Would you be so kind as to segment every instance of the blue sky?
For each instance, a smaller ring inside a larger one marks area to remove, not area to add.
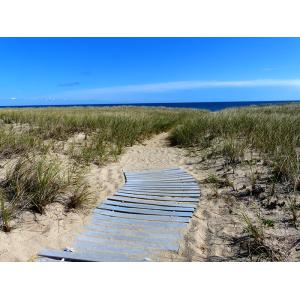
[[[0,105],[67,104],[157,102],[229,101],[300,100],[300,38],[0,38]]]

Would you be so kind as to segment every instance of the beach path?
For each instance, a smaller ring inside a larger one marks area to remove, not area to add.
[[[45,249],[40,252],[40,261],[46,260],[85,261],[154,261],[163,251],[178,251],[180,242],[183,238],[184,232],[192,216],[200,197],[200,189],[194,177],[181,168],[176,166],[162,169],[124,172],[125,184],[112,195],[108,197],[94,209],[91,222],[75,240],[73,248],[65,251]]]

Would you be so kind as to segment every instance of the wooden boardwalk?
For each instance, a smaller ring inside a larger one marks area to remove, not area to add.
[[[93,211],[92,224],[85,227],[85,231],[76,238],[73,252],[67,251],[44,250],[39,253],[40,261],[57,261],[61,260],[70,261],[145,261],[153,259],[163,250],[178,251],[180,241],[183,237],[183,232],[191,218],[200,196],[200,191],[196,181],[191,175],[179,168],[166,169],[137,172],[125,172],[126,184],[113,195],[109,197]]]

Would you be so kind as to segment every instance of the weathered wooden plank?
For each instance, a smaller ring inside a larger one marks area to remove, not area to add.
[[[161,178],[162,177],[193,177],[193,176],[187,173],[176,173],[170,174],[164,173],[161,173],[157,174],[143,174],[125,175],[126,178],[137,178],[135,177],[142,178],[157,177]]]
[[[199,189],[195,190],[196,189],[188,190],[174,190],[170,188],[168,189],[159,189],[155,190],[144,187],[145,188],[141,188],[127,187],[125,186],[119,189],[120,190],[137,191],[148,191],[156,193],[157,192],[161,193],[162,192],[166,193],[170,193],[178,195],[190,193],[191,194],[199,194],[200,190]]]
[[[125,189],[119,189],[117,194],[122,193],[124,193],[134,195],[145,195],[152,196],[171,197],[175,197],[179,198],[180,197],[185,198],[183,197],[194,198],[198,198],[200,197],[200,193],[191,193],[193,192],[187,193],[189,192],[183,193],[179,193],[173,192],[175,193],[169,192],[163,192],[141,191],[136,191]]]
[[[79,237],[81,240],[85,239],[85,241],[88,241],[96,243],[103,245],[111,245],[121,247],[126,245],[129,246],[136,248],[143,247],[156,248],[154,249],[159,248],[163,250],[166,250],[177,251],[179,247],[179,245],[178,241],[160,240],[153,240],[149,239],[148,241],[140,239],[141,240],[135,240],[127,239],[124,237],[120,237],[121,239],[112,238],[110,241],[107,236],[100,237],[92,236],[83,236],[83,235]]]
[[[183,231],[177,228],[168,230],[160,229],[159,231],[156,229],[152,230],[151,226],[139,228],[135,226],[114,226],[110,227],[98,226],[94,225],[92,226],[86,226],[84,232],[82,232],[82,235],[90,234],[95,235],[99,234],[108,236],[110,238],[114,237],[114,235],[119,235],[131,237],[136,238],[140,238],[140,237],[144,238],[148,237],[160,239],[168,239],[177,240],[181,238]]]
[[[133,194],[125,192],[118,192],[118,190],[115,194],[115,196],[121,196],[130,198],[145,199],[153,200],[166,201],[170,201],[175,202],[173,201],[180,202],[199,202],[199,200],[198,198],[188,197],[174,197],[176,196],[170,197],[162,196],[150,195],[152,196],[141,194]]]
[[[200,192],[195,191],[197,192],[182,191],[177,193],[178,192],[163,191],[159,190],[155,191],[143,189],[137,190],[125,189],[121,189],[117,191],[119,192],[131,194],[136,194],[147,195],[152,196],[150,195],[157,196],[176,197],[186,197],[199,198],[200,196]]]
[[[159,173],[157,174],[164,173],[180,172],[184,172],[187,173],[186,171],[180,168],[176,168],[178,169],[162,169],[158,170],[160,169],[152,170],[147,170],[132,172],[125,171],[124,174],[128,175],[135,174],[144,174]]]
[[[195,179],[169,179],[165,178],[160,180],[159,181],[159,182],[164,183],[179,183],[177,184],[186,183],[197,183]],[[131,183],[144,183],[142,182],[149,183],[157,183],[158,181],[158,180],[149,179],[145,180],[139,179],[126,179],[128,180],[125,182]]]
[[[54,263],[52,262],[58,263],[59,261],[59,263],[63,261],[57,259],[46,257],[39,256],[35,261],[36,262],[47,262]]]
[[[188,192],[182,191],[184,192],[179,192],[159,191],[139,190],[122,189],[118,190],[118,193],[124,193],[134,195],[142,195],[155,196],[168,197],[183,198],[187,197],[192,198],[199,198],[200,196],[200,192]]]
[[[78,238],[81,237],[96,238],[102,240],[108,244],[112,242],[123,243],[127,244],[132,242],[135,243],[143,242],[147,245],[152,245],[157,244],[159,245],[169,243],[173,245],[178,246],[178,241],[182,236],[173,234],[166,235],[161,235],[149,233],[145,232],[144,236],[140,234],[132,235],[125,231],[119,232],[109,232],[109,234],[99,231],[89,231],[81,234]]]
[[[100,210],[106,210],[118,212],[122,212],[135,214],[148,215],[170,216],[181,217],[190,217],[192,216],[192,212],[180,211],[171,211],[161,210],[149,209],[135,208],[119,206],[104,204],[103,203],[100,207],[96,207]]]
[[[181,177],[175,177],[163,176],[161,177],[135,177],[133,178],[127,177],[127,182],[138,181],[136,180],[145,181],[154,181],[159,182],[168,180],[169,181],[186,181],[190,180],[192,181],[196,180],[192,177],[185,177],[179,176]]]
[[[139,178],[143,179],[150,178],[168,178],[194,178],[191,175],[187,174],[176,174],[170,175],[160,174],[154,175],[156,174],[153,174],[149,175],[129,175],[125,177],[129,179]]]
[[[92,224],[95,226],[104,226],[102,227],[111,226],[139,226],[142,228],[150,228],[154,230],[156,229],[161,230],[178,230],[176,229],[185,230],[186,228],[186,223],[174,222],[166,222],[162,221],[162,222],[155,220],[143,220],[133,219],[119,218],[115,216],[109,216],[105,215],[95,214],[92,219]]]
[[[84,232],[104,232],[108,234],[113,233],[124,233],[125,235],[129,235],[136,234],[137,236],[144,235],[154,236],[156,235],[162,237],[167,237],[174,234],[178,238],[182,237],[184,230],[181,228],[176,227],[174,228],[168,227],[170,228],[165,228],[157,226],[137,226],[136,224],[132,225],[133,224],[120,223],[116,222],[110,226],[109,225],[102,223],[86,226],[85,225]]]
[[[143,176],[160,175],[167,175],[165,176],[172,175],[190,175],[189,173],[181,170],[176,170],[178,171],[173,171],[155,172],[148,172],[130,173],[124,173],[125,176]]]
[[[111,216],[98,214],[94,214],[91,222],[91,226],[112,227],[126,227],[131,228],[130,225],[133,228],[139,228],[139,226],[142,230],[147,229],[153,228],[159,230],[179,230],[186,229],[186,226],[181,226],[186,223],[180,223],[174,222],[176,223],[154,220],[132,219],[131,218],[125,219],[127,218],[119,218],[115,216]]]
[[[182,170],[175,170],[173,171],[169,171],[153,172],[141,172],[131,173],[125,172],[124,174],[127,176],[133,176],[146,175],[144,176],[151,175],[162,175],[160,174],[167,175],[173,175],[182,174],[186,174],[191,175],[187,172]]]
[[[124,188],[130,188],[141,189],[139,188],[146,189],[153,189],[157,190],[162,189],[170,189],[175,191],[186,190],[196,190],[200,191],[200,190],[198,186],[183,186],[169,185],[145,185],[147,184],[141,185],[133,185],[127,184],[122,187]]]
[[[172,187],[170,186],[179,187],[199,187],[197,183],[166,183],[158,181],[158,182],[149,182],[131,183],[130,181],[125,183],[126,186],[161,186]]]
[[[102,253],[95,253],[91,252],[87,253],[74,252],[70,252],[55,250],[45,249],[40,252],[39,255],[45,257],[53,258],[58,259],[64,259],[68,261],[87,262],[96,262],[100,261],[123,262],[130,261],[130,259],[125,255],[120,254]]]
[[[127,219],[120,218],[115,222],[107,220],[103,220],[100,215],[99,215],[93,219],[93,223],[90,225],[85,227],[84,230],[89,231],[100,231],[105,232],[116,231],[114,232],[122,231],[126,231],[131,232],[129,231],[146,232],[156,234],[166,234],[171,233],[182,234],[186,231],[186,227],[181,227],[175,225],[179,224],[187,224],[185,223],[167,223],[173,226],[163,226],[155,224],[153,226],[144,223],[140,224],[131,223],[125,222],[121,222]],[[129,219],[130,221],[135,219]],[[150,221],[153,223],[155,221]],[[147,222],[149,221],[144,221]],[[99,217],[100,216],[100,220]]]
[[[184,193],[189,192],[196,193],[200,193],[200,189],[198,188],[182,188],[164,187],[165,188],[157,187],[149,187],[143,186],[139,187],[127,186],[123,186],[123,187],[119,189],[139,191],[140,190],[158,192],[173,192]]]
[[[175,222],[183,223],[187,223],[191,220],[190,219],[189,217],[180,217],[168,216],[148,215],[133,214],[117,212],[104,210],[98,209],[96,209],[93,213],[93,215],[103,215],[119,217],[119,218],[143,220],[156,221]]]
[[[178,167],[174,167],[174,168],[157,169],[150,170],[146,170],[133,172],[128,172],[126,171],[123,173],[128,174],[139,174],[143,173],[144,174],[154,172],[154,173],[157,172],[159,173],[164,172],[182,171],[184,170]]]
[[[106,199],[120,202],[125,203],[136,203],[149,205],[166,206],[174,207],[191,208],[196,208],[197,206],[197,204],[193,203],[189,203],[185,202],[181,203],[174,201],[163,201],[155,200],[143,199],[133,198],[118,196],[110,196]]]
[[[171,168],[157,169],[150,170],[134,171],[126,171],[123,173],[130,174],[139,174],[143,173],[141,174],[153,173],[170,172],[187,172],[182,168],[178,168],[179,167],[175,168]]]
[[[134,187],[125,185],[121,188],[123,189],[130,190],[135,190],[139,191],[139,190],[156,191],[180,192],[178,193],[186,192],[200,192],[199,188],[186,188],[160,187],[146,187],[148,186]]]
[[[185,228],[177,227],[171,227],[155,226],[135,224],[115,222],[106,221],[85,226],[84,229],[86,231],[93,231],[108,232],[106,233],[113,232],[122,232],[124,231],[129,233],[134,232],[145,234],[145,233],[162,235],[173,234],[173,233],[177,235],[179,234],[183,234]]]
[[[162,190],[166,189],[170,189],[175,191],[179,190],[200,190],[198,186],[196,185],[188,185],[184,186],[178,185],[170,185],[166,184],[162,185],[156,184],[157,185],[149,184],[143,184],[135,185],[128,183],[123,186],[123,188],[137,188],[156,189],[162,189]]]
[[[82,251],[87,252],[91,251],[94,252],[102,252],[115,253],[120,254],[118,253],[124,254],[128,256],[131,256],[142,255],[143,258],[151,253],[156,252],[160,252],[161,250],[162,249],[143,246],[145,247],[132,247],[132,245],[122,245],[122,246],[107,244],[101,244],[93,241],[87,238],[81,238],[81,239],[75,242],[74,248],[80,252]]]
[[[188,207],[168,206],[162,206],[149,204],[124,202],[108,200],[105,200],[104,204],[108,205],[119,206],[135,208],[149,209],[156,210],[174,211],[178,211],[193,212],[194,210],[194,208]]]

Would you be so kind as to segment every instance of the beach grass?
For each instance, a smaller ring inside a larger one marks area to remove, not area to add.
[[[0,110],[0,120],[7,126],[0,134],[0,153],[3,156],[9,156],[30,151],[33,149],[45,152],[47,148],[44,141],[52,142],[65,141],[78,133],[84,133],[86,141],[83,147],[74,151],[74,147],[70,147],[70,152],[75,158],[88,163],[95,162],[100,164],[105,162],[110,157],[116,157],[120,154],[126,146],[131,146],[136,142],[144,140],[154,134],[170,130],[173,126],[196,112],[186,110],[182,110],[155,108],[121,107],[103,108],[51,108],[19,109],[6,109]],[[15,131],[16,124],[26,126],[27,130]]]
[[[201,113],[192,117],[174,128],[171,133],[170,139],[174,145],[190,148],[207,148],[213,145],[220,145],[216,154],[221,154],[229,164],[234,164],[242,159],[246,149],[254,150],[260,153],[267,163],[271,165],[273,170],[274,180],[279,181],[286,181],[290,182],[294,190],[299,189],[300,183],[300,162],[299,157],[300,151],[300,105],[296,104],[286,105],[256,107],[248,107],[236,109],[229,109],[213,113]]]

